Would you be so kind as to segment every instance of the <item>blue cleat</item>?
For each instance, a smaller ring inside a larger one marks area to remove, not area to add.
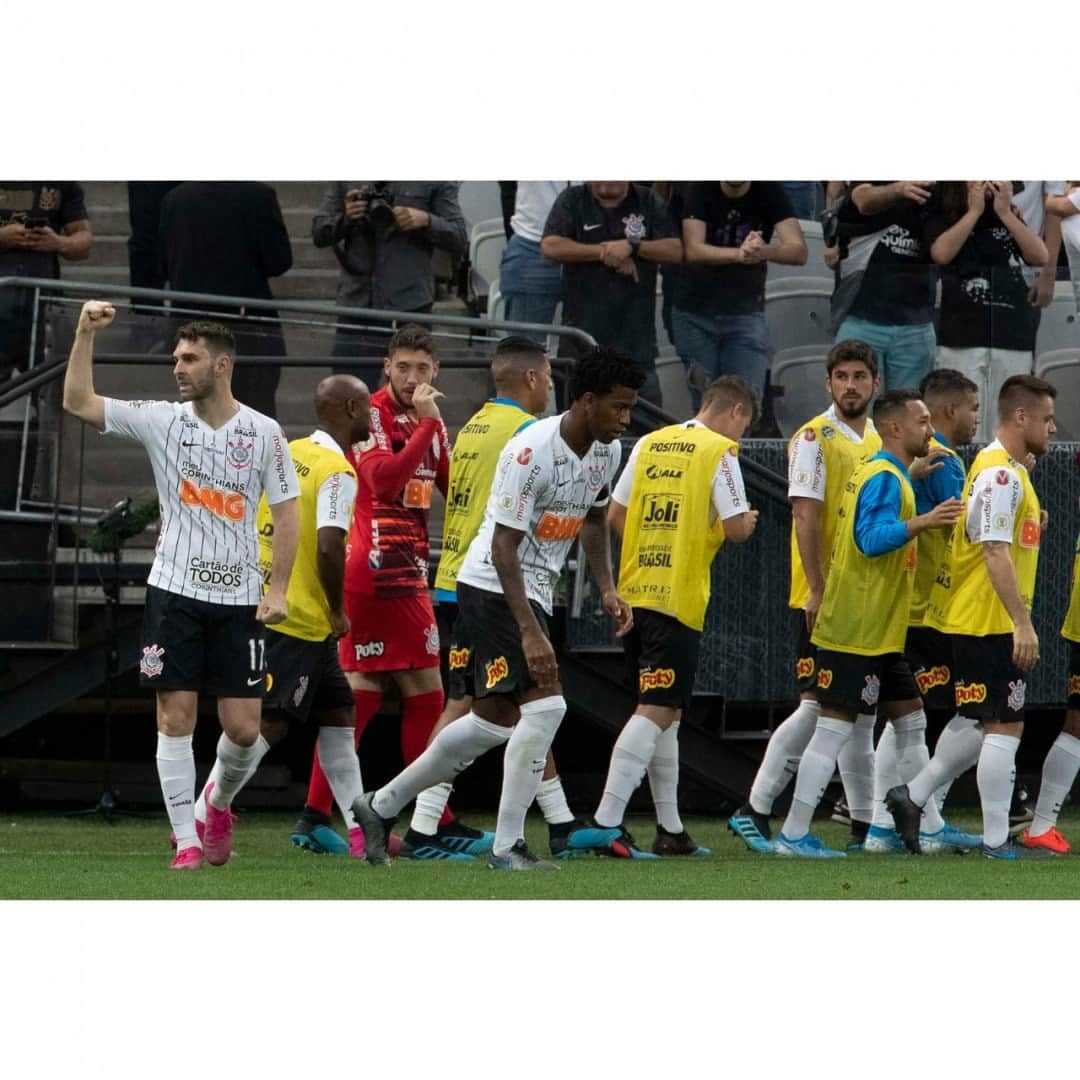
[[[881,826],[870,825],[863,850],[870,853],[899,854],[905,854],[906,850],[896,830]]]
[[[736,811],[728,820],[728,829],[736,836],[743,840],[751,850],[761,853],[771,853],[773,849],[768,817],[758,813],[747,803]]]
[[[453,836],[444,837],[439,834],[427,835],[410,828],[403,839],[399,854],[400,858],[435,861],[475,861],[475,854],[467,849],[467,845],[477,842],[464,837]],[[476,854],[487,854],[490,850],[490,842],[483,852]]]
[[[988,847],[984,844],[982,848],[983,857],[1002,860],[1035,859],[1051,859],[1055,857],[1053,852],[1045,848],[1030,848],[1016,843],[1011,837],[1003,844],[996,847]]]
[[[779,856],[817,859],[846,858],[846,853],[830,849],[818,838],[808,833],[803,837],[796,840],[789,840],[781,831],[773,845],[773,850]]]
[[[476,856],[489,854],[493,846],[495,834],[470,827],[456,819],[448,824],[438,828],[436,835],[440,843],[446,850]]]
[[[640,849],[632,836],[624,826],[618,830],[618,837],[608,846],[607,853],[619,858],[643,860],[659,860],[662,856]]]
[[[325,816],[305,808],[293,829],[290,838],[292,844],[314,854],[349,855],[349,843],[331,828]]]
[[[976,835],[965,832],[946,823],[943,828],[932,834],[920,832],[919,840],[922,851],[927,854],[962,853],[966,851],[980,849],[983,845],[983,839],[981,835]]]
[[[574,821],[561,825],[549,826],[549,845],[551,853],[555,858],[564,859],[588,853],[611,854],[611,844],[620,839],[623,831],[619,828],[603,828],[590,821]]]

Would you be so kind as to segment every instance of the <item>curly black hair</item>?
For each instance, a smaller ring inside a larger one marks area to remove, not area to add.
[[[569,380],[569,401],[576,401],[586,393],[602,396],[610,394],[617,385],[637,390],[645,383],[646,375],[641,366],[627,354],[612,348],[598,347],[580,357],[572,369]]]

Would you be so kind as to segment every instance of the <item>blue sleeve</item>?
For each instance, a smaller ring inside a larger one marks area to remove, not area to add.
[[[916,498],[916,513],[924,514],[940,503],[950,498],[959,498],[963,491],[965,474],[962,462],[956,456],[950,455],[943,459],[942,467],[933,471],[913,485]]]
[[[860,551],[868,557],[876,557],[898,549],[910,540],[905,522],[900,520],[901,496],[899,481],[893,473],[882,472],[869,479],[860,492],[856,506],[854,532],[856,543]]]

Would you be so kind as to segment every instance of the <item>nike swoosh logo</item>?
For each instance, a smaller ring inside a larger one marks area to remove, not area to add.
[[[594,224],[592,225],[584,225],[583,227],[584,231],[590,231],[602,227],[602,224]]]
[[[247,685],[250,687],[254,686],[263,681],[263,677],[261,675],[259,678],[253,679],[249,678],[247,681]]]
[[[197,444],[193,441],[189,441],[187,442],[183,442],[180,444],[184,447],[192,447]]]

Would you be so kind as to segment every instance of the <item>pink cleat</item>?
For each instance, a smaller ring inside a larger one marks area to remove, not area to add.
[[[217,866],[224,865],[228,860],[232,852],[232,815],[229,807],[221,811],[214,807],[211,800],[214,783],[207,784],[206,818],[205,829],[203,836],[204,853],[209,864]]]
[[[191,846],[179,851],[170,864],[170,870],[200,870],[203,865],[203,852],[198,846]]]
[[[354,858],[364,859],[366,850],[366,842],[364,833],[362,828],[358,826],[349,830],[349,855]],[[387,849],[390,857],[397,857],[400,852],[402,844],[401,838],[395,834],[391,833],[388,839]]]
[[[205,822],[196,818],[195,822],[196,834],[201,844],[204,841],[205,829]],[[174,850],[176,847],[176,839],[175,832],[171,831],[169,835],[169,844]],[[228,811],[232,825],[235,826],[238,819],[237,815],[230,807]]]

